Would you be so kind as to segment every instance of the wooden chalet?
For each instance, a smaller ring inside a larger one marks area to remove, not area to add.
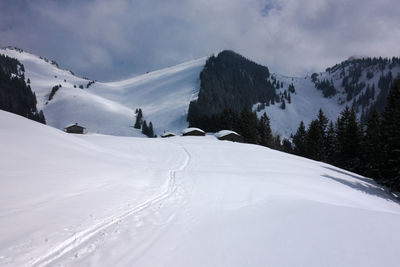
[[[183,130],[182,131],[182,135],[185,136],[205,136],[205,132],[202,130],[198,128],[192,127],[191,128],[187,128]]]
[[[73,124],[69,125],[64,128],[67,133],[80,134],[84,134],[86,128],[77,124],[76,122],[75,124]]]
[[[165,132],[160,136],[163,138],[173,137],[177,135],[171,132]]]
[[[233,131],[229,130],[222,130],[215,134],[215,136],[220,140],[224,140],[236,142],[243,142],[243,138],[237,133]]]

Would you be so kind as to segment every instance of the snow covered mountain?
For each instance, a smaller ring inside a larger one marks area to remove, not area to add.
[[[4,155],[0,163],[0,265],[13,266],[232,266],[397,266],[400,246],[400,207],[398,202],[387,195],[384,189],[372,180],[326,164],[291,155],[260,146],[220,141],[210,135],[203,137],[180,137],[150,139],[92,134],[82,135],[70,135],[53,128],[1,110],[0,146]]]
[[[378,58],[349,58],[349,59],[328,69],[324,72],[316,73],[301,78],[297,77],[290,77],[278,74],[272,74],[270,81],[274,80],[276,84],[281,83],[276,93],[281,97],[289,93],[289,86],[293,85],[295,89],[295,93],[291,93],[291,104],[288,104],[287,98],[283,98],[286,102],[285,109],[283,110],[280,102],[268,106],[264,103],[257,103],[254,108],[260,116],[265,111],[271,119],[271,127],[283,136],[288,137],[297,130],[301,119],[307,125],[315,118],[320,108],[322,109],[327,117],[334,122],[346,105],[350,107],[354,106],[359,117],[362,117],[369,112],[373,106],[382,111],[391,85],[400,72],[400,62],[399,58],[386,59]]]
[[[121,81],[106,83],[93,81],[75,76],[71,71],[60,69],[56,63],[19,49],[6,48],[0,50],[0,53],[19,60],[25,66],[25,79],[29,79],[32,90],[36,93],[39,110],[43,110],[48,125],[61,129],[72,123],[78,123],[87,128],[87,132],[126,136],[142,136],[139,130],[132,128],[135,121],[135,110],[141,107],[146,121],[152,121],[157,135],[166,130],[177,132],[187,126],[186,118],[189,102],[196,97],[199,89],[199,74],[206,59],[203,58]],[[53,98],[48,100],[53,87],[60,85]]]
[[[86,127],[88,132],[126,136],[142,136],[139,130],[133,128],[136,108],[142,108],[146,122],[152,121],[156,134],[160,136],[165,130],[177,133],[188,126],[187,118],[189,103],[197,98],[200,88],[200,73],[206,64],[206,57],[168,68],[120,81],[106,83],[84,79],[76,76],[70,71],[60,69],[56,63],[17,49],[5,48],[0,53],[18,59],[25,67],[25,77],[30,80],[30,84],[38,99],[38,109],[43,110],[48,124],[59,129],[76,122]],[[287,138],[297,130],[301,119],[307,125],[314,119],[321,107],[330,120],[335,121],[346,105],[354,105],[360,117],[374,105],[382,107],[391,83],[400,71],[400,62],[397,58],[389,59],[360,59],[352,58],[324,71],[301,78],[274,74],[269,76],[268,81],[275,86],[276,101],[272,103],[254,103],[253,109],[261,116],[265,111],[270,118],[273,131]],[[49,98],[52,87],[60,86],[51,100]],[[296,91],[290,93],[290,104],[287,97],[291,84]],[[285,109],[282,109],[282,98],[285,102]]]

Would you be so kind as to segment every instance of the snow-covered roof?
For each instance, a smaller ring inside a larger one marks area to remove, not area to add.
[[[192,127],[184,129],[181,131],[183,135],[184,134],[185,134],[189,132],[195,131],[199,131],[203,133],[205,133],[204,131],[198,128]]]
[[[163,132],[165,133],[161,134],[161,137],[170,136],[176,136],[176,134],[171,132]]]
[[[239,134],[233,131],[229,130],[222,130],[216,133],[215,134],[216,137],[218,138],[231,134],[236,134],[234,135],[240,136]]]
[[[74,126],[79,126],[77,127],[86,128],[82,126],[77,124],[78,123],[73,123],[75,124],[70,124],[66,126],[65,127],[64,129]]]

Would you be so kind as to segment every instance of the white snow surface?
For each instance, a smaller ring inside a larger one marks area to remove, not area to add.
[[[191,61],[175,66],[152,72],[125,80],[113,82],[96,82],[86,89],[86,85],[91,81],[75,76],[69,71],[61,69],[41,58],[28,52],[8,48],[0,49],[0,53],[17,59],[25,66],[25,78],[30,80],[30,84],[37,97],[38,109],[43,111],[48,125],[62,130],[67,125],[77,123],[85,127],[88,132],[124,136],[143,136],[139,130],[133,128],[135,121],[135,109],[141,108],[146,122],[152,121],[155,133],[160,134],[165,131],[179,131],[188,126],[186,119],[190,101],[196,98],[200,87],[199,75],[205,63],[206,58]],[[52,87],[59,84],[62,86],[51,101],[47,101]],[[80,89],[78,85],[83,85],[84,89]]]
[[[306,128],[314,118],[315,120],[320,109],[322,109],[328,119],[335,122],[341,111],[343,110],[344,106],[337,103],[336,99],[328,98],[323,97],[322,92],[316,89],[310,78],[289,77],[277,74],[273,74],[279,81],[283,82],[284,87],[276,92],[282,92],[286,89],[287,90],[290,84],[293,83],[297,92],[291,95],[291,105],[286,101],[286,109],[282,110],[279,103],[275,103],[256,113],[258,116],[262,116],[265,111],[270,119],[271,130],[273,130],[275,134],[279,134],[284,137],[289,138],[292,133],[294,134],[297,130],[301,121],[305,122]]]
[[[228,130],[222,130],[216,133],[215,134],[216,137],[219,138],[233,133],[234,134],[240,136],[239,134],[234,131]]]
[[[197,137],[179,137],[151,139],[100,135],[96,134],[80,135],[69,134],[0,110],[0,144],[3,156],[0,165],[0,266],[142,266],[200,267],[207,266],[397,266],[400,247],[400,205],[371,180],[323,163],[302,158],[254,145],[219,141],[213,136]]]

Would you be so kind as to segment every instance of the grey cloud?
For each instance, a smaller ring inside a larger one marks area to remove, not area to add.
[[[82,75],[101,80],[116,79],[180,63],[192,59],[209,55],[224,49],[232,49],[279,72],[300,75],[307,71],[321,70],[352,55],[377,55],[388,56],[399,55],[399,44],[400,5],[397,0],[356,0],[352,1],[340,0],[249,0],[245,1],[235,0],[190,0],[186,1],[170,0],[128,0],[52,1],[48,0],[28,1],[20,0],[12,1],[3,0],[0,4],[0,45],[15,45],[41,55],[55,59],[63,65]]]

